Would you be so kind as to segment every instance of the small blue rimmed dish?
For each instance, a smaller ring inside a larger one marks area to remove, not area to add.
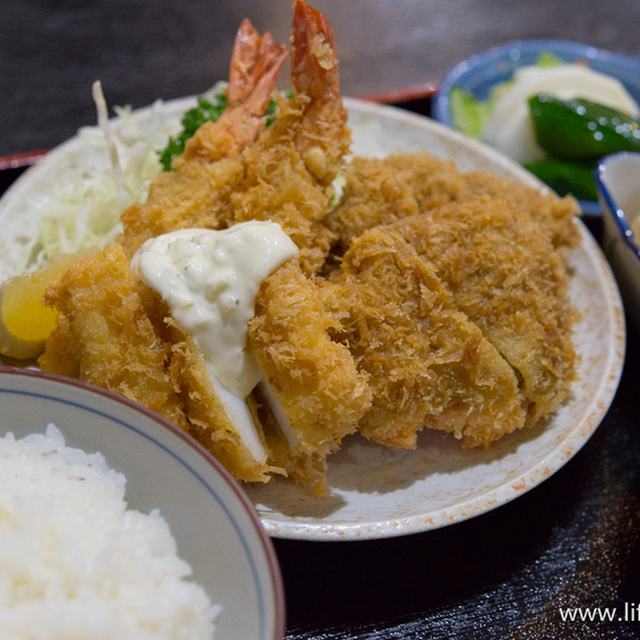
[[[540,54],[547,53],[567,63],[581,62],[587,64],[593,70],[610,76],[620,81],[634,100],[640,104],[640,60],[584,44],[562,40],[521,40],[507,43],[472,56],[454,67],[446,76],[434,100],[433,117],[440,122],[454,128],[449,97],[452,87],[457,87],[467,90],[480,100],[486,100],[496,85],[510,80],[518,68],[537,64]],[[602,211],[599,201],[580,200],[580,206],[585,215],[600,215]]]
[[[640,153],[632,152],[622,152],[607,156],[598,163],[595,172],[596,184],[603,213],[603,247],[620,287],[627,313],[640,329],[640,237],[638,233],[640,229]]]

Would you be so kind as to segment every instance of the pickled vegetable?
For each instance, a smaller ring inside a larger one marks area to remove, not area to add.
[[[621,151],[640,151],[640,130],[638,126],[638,119],[614,109],[583,99],[565,101],[546,94],[541,94],[530,99],[529,103],[536,139],[541,148],[553,157],[570,161],[589,161],[594,162],[605,155]]]
[[[557,158],[548,158],[538,162],[524,165],[529,170],[560,195],[572,194],[576,199],[594,201],[598,198],[593,172],[594,168],[592,164],[571,163]]]

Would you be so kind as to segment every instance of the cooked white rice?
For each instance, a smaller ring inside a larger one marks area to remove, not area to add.
[[[107,466],[101,453],[90,454],[66,446],[63,436],[55,426],[49,424],[45,434],[34,434],[18,441],[11,433],[0,439],[0,632],[3,640],[119,640],[176,639],[195,640],[212,639],[216,612],[203,588],[186,579],[191,573],[190,566],[176,555],[176,544],[167,524],[156,510],[147,515],[128,509],[125,500],[125,477]]]

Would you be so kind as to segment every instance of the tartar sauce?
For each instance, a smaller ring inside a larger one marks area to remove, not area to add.
[[[175,320],[184,331],[190,333],[201,352],[209,370],[216,380],[236,397],[244,399],[260,381],[262,376],[258,363],[246,349],[248,321],[254,316],[255,297],[263,280],[283,263],[299,254],[297,246],[276,222],[250,221],[237,224],[225,230],[184,229],[162,235],[145,242],[132,259],[131,268],[143,282],[158,293],[168,305]]]

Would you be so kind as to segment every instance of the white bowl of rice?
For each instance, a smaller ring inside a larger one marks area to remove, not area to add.
[[[66,638],[148,640],[154,639],[189,640],[280,640],[285,632],[284,594],[275,552],[251,504],[240,487],[211,455],[176,427],[151,412],[112,393],[76,381],[29,370],[0,366],[0,628],[5,639],[61,640]]]

